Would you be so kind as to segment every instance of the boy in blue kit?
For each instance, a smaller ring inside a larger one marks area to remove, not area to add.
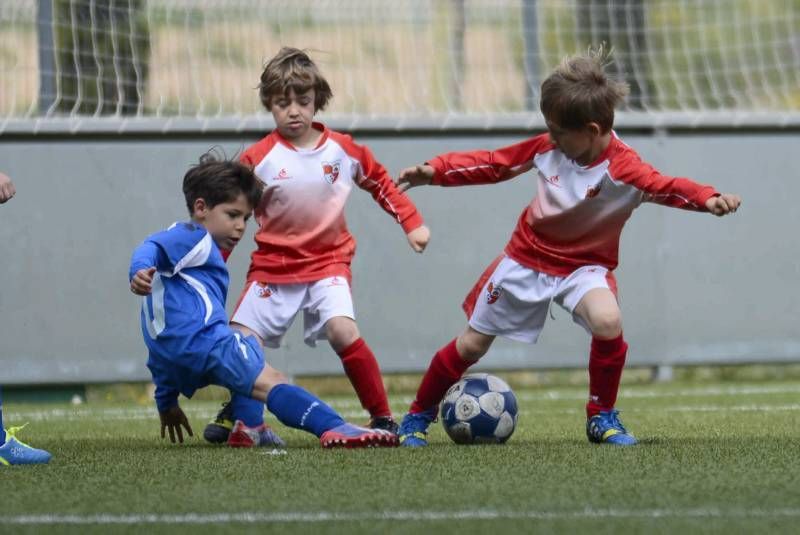
[[[155,397],[160,417],[162,439],[168,430],[171,442],[183,442],[183,429],[192,437],[192,429],[178,402],[179,393],[190,398],[197,389],[212,384],[223,386],[236,393],[261,401],[285,425],[310,432],[318,436],[323,447],[396,446],[397,436],[386,431],[362,428],[345,422],[332,408],[304,389],[288,384],[281,373],[265,364],[261,347],[252,337],[244,337],[229,327],[225,307],[229,278],[221,251],[233,249],[244,233],[246,221],[261,197],[262,185],[249,168],[236,162],[218,160],[208,153],[184,175],[183,190],[192,221],[175,223],[166,230],[151,235],[134,251],[129,272],[130,288],[133,293],[143,296],[141,318],[143,336],[149,351],[148,365],[156,387]]]

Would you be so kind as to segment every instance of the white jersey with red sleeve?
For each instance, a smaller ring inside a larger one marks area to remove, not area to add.
[[[524,266],[551,275],[566,276],[583,266],[599,265],[611,270],[617,267],[619,243],[622,228],[634,209],[644,202],[654,202],[687,210],[706,211],[705,202],[717,193],[713,187],[699,184],[689,179],[665,176],[641,160],[637,153],[625,144],[613,133],[608,147],[591,165],[582,166],[565,156],[549,139],[549,135],[545,133],[511,146],[492,151],[479,151],[443,154],[427,162],[435,169],[433,184],[447,186],[494,183],[512,178],[534,167],[538,172],[538,193],[524,210],[504,253]]]
[[[350,264],[355,252],[355,240],[348,230],[344,216],[345,203],[354,185],[369,192],[378,204],[401,225],[406,233],[422,225],[422,219],[411,200],[397,189],[384,167],[376,161],[370,150],[353,142],[352,137],[330,130],[320,123],[314,123],[314,128],[323,131],[319,143],[312,149],[296,148],[275,130],[243,153],[240,160],[254,169],[255,173],[264,184],[264,195],[255,210],[255,217],[259,225],[255,238],[257,248],[252,255],[247,280],[269,283],[296,283],[320,280],[335,275],[350,277]]]

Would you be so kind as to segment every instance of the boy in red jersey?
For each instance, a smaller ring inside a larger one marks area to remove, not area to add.
[[[351,277],[350,264],[355,252],[355,240],[348,231],[344,217],[344,205],[354,185],[370,193],[381,208],[400,224],[412,249],[421,253],[429,241],[429,232],[413,203],[397,189],[384,167],[375,160],[370,150],[353,142],[350,136],[333,131],[313,120],[314,114],[324,109],[332,95],[329,85],[309,56],[301,50],[285,47],[265,66],[258,92],[264,107],[272,113],[277,128],[243,153],[241,161],[252,168],[264,184],[264,196],[254,212],[260,228],[256,234],[257,249],[253,252],[246,284],[231,320],[232,326],[247,335],[255,335],[262,345],[277,347],[296,315],[303,310],[305,343],[313,347],[318,339],[327,339],[337,354],[363,406],[371,416],[370,427],[396,432],[397,425],[393,420],[376,358],[360,334],[355,321],[350,287]]]
[[[619,238],[623,225],[637,206],[646,201],[722,216],[736,211],[741,201],[737,195],[718,193],[713,187],[698,184],[688,179],[664,176],[643,161],[612,132],[614,109],[627,95],[628,85],[609,79],[603,70],[609,55],[601,48],[565,60],[542,84],[540,106],[549,132],[494,151],[479,151],[442,154],[422,165],[402,170],[397,181],[400,190],[427,184],[446,186],[486,184],[508,180],[535,168],[538,176],[538,193],[522,214],[504,252],[485,271],[462,304],[469,320],[465,331],[435,354],[399,431],[401,444],[410,447],[427,446],[427,429],[446,390],[486,353],[497,335],[534,344],[544,324],[551,300],[565,308],[592,336],[589,357],[589,399],[586,406],[588,439],[592,442],[628,446],[638,443],[620,422],[615,404],[628,346],[624,340],[613,272],[617,265]]]

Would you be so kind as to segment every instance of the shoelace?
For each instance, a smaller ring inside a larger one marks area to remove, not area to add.
[[[430,415],[426,415],[423,411],[423,413],[413,414],[411,415],[412,419],[412,432],[417,433],[421,432],[427,435],[426,428],[435,420],[430,418]]]
[[[13,438],[22,444],[28,446],[16,437],[16,434],[28,425],[28,421],[26,423],[20,426],[10,427],[5,430],[6,434],[6,443],[9,439]]]
[[[620,421],[618,417],[619,412],[616,410],[614,410],[609,413],[610,417],[610,422],[612,426],[621,430],[622,432],[627,434],[627,431],[624,426]]]

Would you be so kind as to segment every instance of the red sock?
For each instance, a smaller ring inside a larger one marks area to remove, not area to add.
[[[339,353],[345,372],[354,388],[363,408],[367,410],[372,417],[392,416],[389,406],[387,396],[378,364],[373,353],[362,337],[360,338]]]
[[[435,354],[422,380],[415,399],[410,408],[410,413],[419,413],[436,407],[450,387],[458,381],[466,370],[474,363],[463,360],[458,353],[456,347],[456,340],[454,339]]]
[[[607,411],[613,409],[615,405],[621,376],[624,365],[628,347],[621,333],[617,338],[605,340],[596,338],[592,339],[589,363],[589,384],[590,396],[586,408],[587,418],[595,415],[602,411]]]

